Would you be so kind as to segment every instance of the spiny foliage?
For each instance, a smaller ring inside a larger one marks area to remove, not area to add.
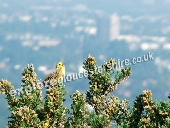
[[[66,102],[65,97],[67,93],[64,85],[60,84],[48,86],[45,97],[43,98],[41,89],[44,87],[38,80],[32,64],[27,66],[24,70],[22,74],[22,81],[21,88],[16,91],[9,81],[5,80],[0,80],[0,93],[5,94],[9,105],[8,108],[11,112],[7,126],[9,128],[33,127],[36,128],[55,128],[53,127],[62,128],[105,128],[113,126],[120,128],[134,128],[138,127],[145,128],[170,128],[170,102],[160,101],[160,102],[152,100],[152,93],[148,90],[144,90],[143,93],[137,96],[133,106],[130,108],[129,102],[125,99],[121,100],[117,97],[110,93],[117,89],[119,84],[132,75],[131,71],[131,67],[126,67],[119,69],[117,67],[118,65],[116,60],[112,59],[109,60],[102,65],[98,67],[95,58],[89,55],[83,63],[84,64],[83,69],[87,72],[89,81],[89,88],[85,94],[78,91],[78,90],[73,94],[69,96],[72,98],[71,111],[64,106],[64,102]],[[91,111],[86,108],[89,106],[94,109]]]

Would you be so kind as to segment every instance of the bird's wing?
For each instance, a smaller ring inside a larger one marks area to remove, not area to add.
[[[59,75],[59,71],[57,70],[55,70],[52,72],[46,77],[45,78],[43,82],[53,79],[57,79],[57,78]]]

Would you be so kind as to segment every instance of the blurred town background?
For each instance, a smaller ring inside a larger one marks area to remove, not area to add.
[[[151,60],[133,65],[131,65],[132,69],[132,76],[118,86],[118,89],[112,93],[121,99],[125,99],[129,100],[131,105],[135,99],[143,90],[148,89],[152,91],[154,100],[168,100],[167,96],[170,92],[170,12],[170,0],[127,0],[129,1],[123,0],[118,1],[114,0],[107,1],[99,0],[31,0],[18,1],[6,0],[4,1],[0,1],[0,79],[6,79],[11,82],[15,89],[20,88],[23,70],[27,65],[32,63],[34,65],[37,78],[41,80],[55,68],[55,63],[62,60],[65,64],[67,74],[76,73],[82,71],[82,65],[89,53],[96,58],[98,66],[99,65],[111,58],[123,60],[126,59],[131,59],[135,57],[141,57],[149,53],[153,53],[153,60]],[[66,90],[69,94],[73,93],[77,90],[84,92],[88,89],[89,85],[87,77],[79,80],[74,80],[70,82],[65,82]],[[11,114],[7,110],[7,102],[4,95],[0,95],[0,127],[4,128],[7,123],[7,117]],[[65,105],[69,106],[71,102],[68,94]]]

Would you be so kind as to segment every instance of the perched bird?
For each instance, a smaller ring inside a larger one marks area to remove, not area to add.
[[[56,65],[56,69],[52,72],[44,79],[42,83],[45,85],[49,85],[53,86],[58,84],[62,82],[65,75],[65,67],[63,62],[58,62]]]

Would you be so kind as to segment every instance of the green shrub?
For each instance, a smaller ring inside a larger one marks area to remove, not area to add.
[[[110,93],[117,89],[117,86],[131,75],[131,67],[126,67],[121,69],[117,69],[117,60],[110,59],[101,66],[97,66],[95,58],[89,55],[85,61],[83,62],[86,73],[89,80],[89,88],[85,94],[78,91],[78,90],[73,94],[69,96],[72,98],[71,110],[66,108],[63,103],[66,102],[65,97],[67,93],[63,84],[57,84],[46,88],[46,95],[43,99],[42,91],[39,86],[42,86],[37,79],[37,75],[34,71],[34,68],[32,64],[27,66],[24,70],[22,74],[22,82],[20,90],[16,91],[10,82],[6,80],[0,80],[0,93],[5,94],[9,105],[8,108],[11,112],[7,126],[9,128],[27,128],[25,127],[44,128],[53,127],[60,128],[105,128],[113,126],[120,128],[170,128],[170,102],[160,101],[160,102],[152,100],[152,92],[148,90],[144,90],[139,96],[137,96],[133,106],[130,108],[129,102],[125,99],[121,100],[117,97]],[[89,104],[93,109],[92,111],[88,110],[87,107]],[[111,78],[114,74],[114,80]]]

